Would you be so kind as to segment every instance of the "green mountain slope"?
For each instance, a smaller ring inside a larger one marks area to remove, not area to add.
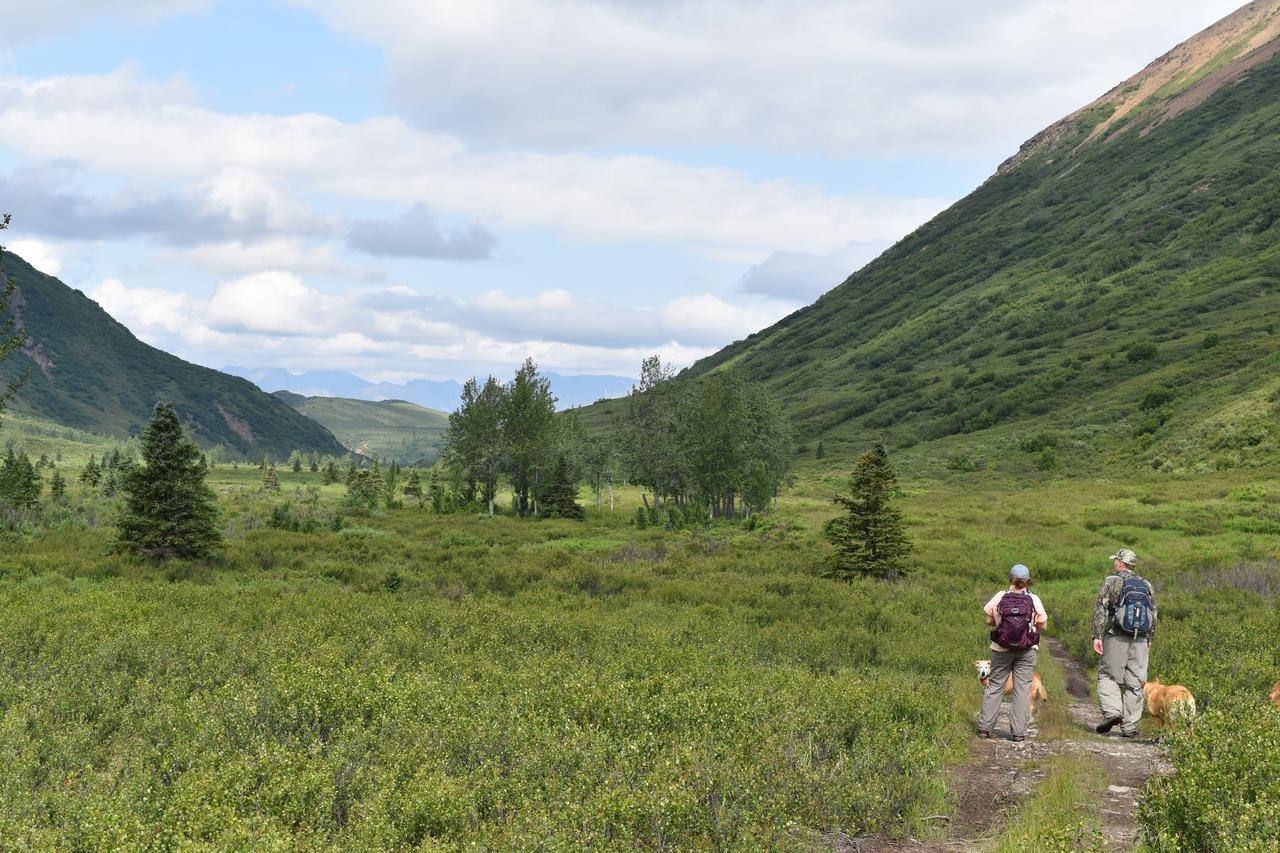
[[[430,465],[438,456],[438,450],[448,426],[448,414],[401,400],[372,401],[327,397],[306,397],[286,391],[277,391],[276,395],[298,411],[326,427],[351,451],[375,458],[393,460],[403,465]]]
[[[1096,458],[1129,458],[1158,467],[1230,466],[1280,458],[1280,328],[1280,2],[1250,5],[1169,53],[1115,90],[1032,139],[987,182],[806,308],[692,366],[686,377],[731,369],[771,386],[788,406],[809,446],[822,438],[828,451],[855,451],[883,432],[899,447],[947,439],[940,447],[1014,448],[1029,435],[1046,429]]]
[[[243,379],[189,363],[141,342],[85,295],[34,269],[19,257],[6,251],[3,271],[17,283],[13,309],[29,336],[26,349],[0,363],[0,382],[30,367],[31,374],[12,405],[16,411],[99,434],[122,437],[140,433],[158,400],[170,401],[198,442],[206,446],[223,445],[231,451],[253,458],[267,453],[282,460],[295,448],[337,454],[346,452],[326,429]]]

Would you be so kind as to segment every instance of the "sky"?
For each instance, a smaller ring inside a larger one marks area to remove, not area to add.
[[[0,0],[0,210],[14,216],[5,246],[90,296],[146,342],[203,365],[348,370],[375,381],[508,376],[527,356],[554,373],[635,375],[648,354],[682,367],[802,307],[987,178],[1026,138],[1111,88],[1181,41],[1234,10],[1240,0],[700,0],[466,0],[221,0]]]

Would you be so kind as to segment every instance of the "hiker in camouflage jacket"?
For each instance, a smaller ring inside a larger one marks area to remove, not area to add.
[[[1154,635],[1156,619],[1155,595],[1151,584],[1143,578],[1138,578],[1145,587],[1150,603],[1150,629],[1142,635],[1132,636],[1119,631],[1116,620],[1116,612],[1125,579],[1137,577],[1132,571],[1138,559],[1132,550],[1123,547],[1112,557],[1114,573],[1105,579],[1095,605],[1092,622],[1093,649],[1102,659],[1099,666],[1097,692],[1104,722],[1097,726],[1098,733],[1106,733],[1119,723],[1122,737],[1135,737],[1143,708],[1143,692],[1140,682],[1147,680],[1149,649]]]

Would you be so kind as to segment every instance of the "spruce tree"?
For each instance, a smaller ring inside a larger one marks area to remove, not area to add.
[[[61,501],[65,496],[65,489],[66,487],[65,480],[60,472],[55,469],[50,480],[50,498],[56,501]]]
[[[815,459],[819,460],[824,459],[826,454],[824,444],[820,438],[817,444]]]
[[[220,542],[214,494],[205,482],[205,472],[199,464],[199,449],[185,436],[172,405],[157,403],[152,419],[142,433],[142,466],[125,466],[121,484],[125,497],[124,506],[117,520],[118,533],[114,544],[118,549],[148,557],[194,559],[209,555]]]
[[[82,471],[79,477],[80,482],[90,487],[95,488],[98,486],[101,480],[102,473],[94,456],[91,455],[90,459]]]
[[[896,495],[895,475],[887,459],[887,451],[882,443],[861,455],[851,479],[851,495],[837,495],[835,502],[845,508],[846,513],[827,522],[825,533],[836,549],[824,574],[835,579],[848,580],[855,576],[895,579],[906,573],[905,558],[913,548],[903,529],[901,512],[891,504]]]
[[[0,464],[0,501],[16,507],[31,507],[39,500],[41,489],[41,478],[38,471],[24,452],[16,452],[11,444],[7,449],[3,460]]]
[[[403,492],[406,497],[412,498],[417,501],[420,508],[423,504],[424,500],[424,495],[420,475],[416,469],[411,471],[407,479]]]
[[[561,453],[552,472],[551,482],[542,494],[539,503],[540,510],[548,517],[581,520],[585,519],[585,510],[575,502],[579,486],[573,479],[567,454]]]

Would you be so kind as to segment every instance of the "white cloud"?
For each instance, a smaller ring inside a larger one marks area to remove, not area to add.
[[[267,270],[217,285],[204,313],[212,327],[229,331],[265,333],[279,335],[319,336],[338,329],[337,307],[331,299],[305,285],[299,277],[289,272]]]
[[[36,269],[50,276],[57,276],[61,270],[63,265],[61,253],[54,245],[44,241],[35,239],[17,239],[8,243],[5,251],[10,251],[19,256]]]
[[[139,81],[126,72],[106,78],[85,76],[36,81],[0,76],[0,138],[31,157],[72,159],[94,172],[125,176],[133,182],[195,181],[212,204],[235,222],[261,222],[266,228],[327,227],[320,216],[309,219],[272,188],[411,205],[428,199],[439,208],[504,227],[551,228],[576,239],[591,241],[666,241],[690,245],[829,252],[854,239],[892,239],[908,232],[946,205],[939,199],[898,199],[830,194],[819,188],[777,180],[756,180],[728,169],[686,166],[650,156],[470,152],[453,138],[423,133],[392,117],[349,123],[318,115],[230,115],[193,107],[178,93],[170,104],[157,97],[167,87]],[[93,93],[103,93],[101,108]],[[128,97],[136,83],[137,99]]]
[[[763,296],[791,302],[807,303],[835,287],[891,245],[889,241],[853,242],[840,251],[827,255],[782,251],[772,253],[764,261],[749,268],[744,274],[737,288],[738,292]]]
[[[104,280],[91,295],[110,313],[150,343],[211,364],[237,362],[245,351],[269,352],[292,367],[324,366],[384,373],[391,362],[403,373],[419,365],[418,375],[433,375],[449,364],[451,376],[467,375],[488,365],[505,370],[529,354],[549,369],[630,373],[644,356],[656,352],[681,366],[782,317],[794,306],[775,302],[732,303],[708,294],[680,297],[657,309],[634,309],[580,299],[557,289],[522,298],[493,290],[471,300],[434,298],[403,287],[325,294],[309,287],[298,275],[266,271],[219,283],[207,301],[156,288],[132,288],[115,279]]]
[[[1240,0],[1024,0],[979,4],[934,0],[697,0],[661,0],[645,3],[573,0],[392,0],[375,4],[354,0],[301,0],[341,29],[384,49],[390,61],[392,94],[419,126],[491,145],[559,149],[614,145],[729,145],[833,154],[898,155],[906,151],[953,155],[959,150],[1008,149],[1047,124],[1099,95],[1187,36],[1234,10]]]
[[[360,278],[360,273],[348,270],[339,262],[331,246],[304,247],[299,241],[285,238],[270,238],[256,242],[234,241],[223,243],[208,243],[192,249],[181,255],[165,255],[165,259],[171,261],[187,259],[204,269],[217,273],[242,274],[265,270],[281,270],[296,273],[338,273]]]

